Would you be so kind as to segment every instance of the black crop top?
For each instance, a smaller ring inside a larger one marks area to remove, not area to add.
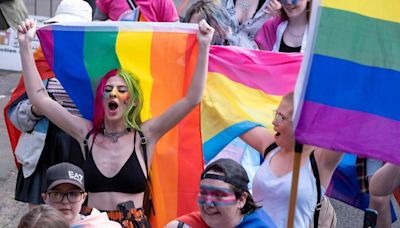
[[[140,193],[145,191],[147,184],[147,180],[142,170],[135,150],[135,146],[131,155],[124,165],[116,175],[110,178],[103,175],[96,165],[93,158],[92,153],[93,143],[95,139],[96,135],[95,135],[90,149],[86,155],[86,160],[84,163],[83,168],[85,176],[85,185],[86,191],[91,192],[110,192],[133,193]],[[136,144],[136,130],[135,134],[134,145]],[[88,144],[85,144],[86,149]]]
[[[283,36],[282,37],[281,43],[280,45],[279,52],[284,52],[288,53],[297,52],[301,52],[301,46],[295,47],[288,46],[284,41]]]

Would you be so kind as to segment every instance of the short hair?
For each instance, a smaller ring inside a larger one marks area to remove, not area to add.
[[[49,228],[47,227],[56,228],[68,228],[69,224],[60,211],[49,205],[39,205],[41,206],[37,206],[32,209],[22,217],[18,225],[18,228]]]
[[[199,0],[191,5],[187,10],[182,22],[189,23],[192,16],[197,13],[200,14],[201,18],[206,20],[208,24],[215,29],[214,37],[213,41],[216,43],[220,42],[222,44],[225,40],[230,31],[230,18],[226,10],[217,4],[215,0]]]
[[[289,113],[292,117],[293,113],[294,107],[294,93],[292,92],[289,93],[283,96],[282,101],[281,99],[281,103],[284,102],[286,102],[290,107]]]
[[[127,125],[127,127],[133,128],[140,131],[140,126],[142,122],[140,117],[140,113],[142,109],[143,105],[143,93],[141,89],[139,81],[133,73],[119,69],[114,69],[109,71],[106,75],[102,77],[97,87],[94,105],[93,122],[93,134],[96,134],[100,132],[104,126],[104,108],[103,101],[104,91],[106,84],[107,80],[112,77],[117,75],[122,78],[123,78],[127,86],[128,90],[130,94],[130,99],[127,111],[123,114]],[[135,98],[137,101],[137,105],[134,104]]]

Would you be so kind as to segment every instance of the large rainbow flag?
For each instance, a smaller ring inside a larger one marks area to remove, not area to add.
[[[311,23],[317,22],[313,36],[314,42],[304,60],[309,62],[303,74],[299,76],[299,87],[302,87],[300,105],[295,117],[298,122],[296,130],[296,138],[302,142],[339,151],[344,151],[400,164],[399,150],[400,146],[400,92],[398,88],[400,84],[400,0],[385,0],[381,1],[367,0],[324,0],[314,9]]]
[[[197,57],[196,25],[173,23],[166,23],[160,24],[152,23],[116,22],[99,23],[81,24],[63,24],[51,25],[41,28],[38,33],[45,56],[51,68],[83,115],[87,120],[92,118],[94,92],[99,79],[110,70],[116,68],[122,68],[130,71],[139,77],[144,95],[144,108],[141,114],[143,122],[152,115],[157,116],[182,97],[189,86]],[[156,215],[152,217],[152,223],[154,227],[163,227],[166,223],[182,214],[190,212],[197,209],[197,194],[199,181],[200,174],[203,168],[201,149],[200,124],[199,108],[197,108],[160,140],[157,145],[151,169],[151,178],[153,190],[153,200]]]
[[[246,50],[235,47],[211,47],[209,70],[205,94],[201,107],[201,114],[199,106],[177,126],[161,139],[157,146],[151,170],[151,177],[156,214],[151,221],[154,227],[162,227],[169,221],[183,214],[197,209],[196,200],[200,174],[203,169],[203,155],[200,151],[203,145],[205,160],[210,160],[236,137],[255,126],[262,125],[269,127],[273,117],[272,110],[276,108],[284,94],[293,90],[302,58],[300,54],[288,54]],[[50,66],[87,120],[92,118],[94,88],[99,79],[109,70],[115,68],[123,68],[131,71],[140,77],[140,82],[145,94],[145,108],[141,114],[144,119],[158,115],[183,95],[189,84],[197,56],[196,25],[165,23],[161,24],[112,22],[112,23],[64,24],[45,26],[38,31],[43,49]]]

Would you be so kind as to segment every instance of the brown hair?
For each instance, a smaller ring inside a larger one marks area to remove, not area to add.
[[[306,10],[307,20],[308,22],[310,18],[312,4],[312,0],[308,1],[310,2],[307,2]],[[285,11],[284,10],[283,5],[280,10],[280,14],[283,20],[288,20],[288,17]]]
[[[18,228],[46,228],[50,227],[53,228],[69,228],[69,225],[67,221],[61,212],[54,208],[49,205],[41,205],[36,207],[35,207],[22,217],[19,224],[18,223]]]
[[[208,24],[215,29],[213,40],[214,44],[220,44],[224,42],[227,36],[230,32],[230,18],[226,10],[217,4],[215,0],[199,0],[191,5],[187,10],[183,19],[182,22],[189,23],[192,16],[197,13],[200,15],[201,19],[205,19]]]

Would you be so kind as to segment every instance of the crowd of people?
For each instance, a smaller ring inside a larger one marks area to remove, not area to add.
[[[199,29],[197,35],[199,50],[195,70],[187,93],[161,115],[142,122],[139,114],[143,105],[143,94],[136,76],[122,69],[112,69],[102,77],[96,91],[93,122],[84,119],[44,59],[41,48],[32,54],[32,41],[35,36],[37,26],[35,21],[27,19],[17,26],[24,81],[16,91],[22,91],[8,103],[8,115],[13,125],[22,133],[16,148],[16,157],[20,165],[15,194],[15,199],[29,204],[31,210],[22,218],[18,227],[151,227],[144,207],[145,191],[148,187],[148,170],[152,163],[155,145],[160,138],[176,125],[201,101],[207,78],[208,60],[210,45],[231,45],[245,48],[278,52],[305,52],[312,0],[197,0],[188,8],[180,23],[197,23]],[[273,122],[274,136],[265,127],[256,127],[241,135],[241,139],[260,153],[263,160],[252,182],[252,191],[249,190],[249,177],[241,165],[228,158],[221,158],[209,164],[202,173],[198,198],[198,210],[170,221],[165,227],[287,227],[287,222],[296,141],[292,124],[294,104],[293,92],[284,96],[276,110]],[[320,205],[332,208],[325,194],[343,153],[309,145],[302,145],[298,193],[293,227],[336,227],[336,218],[332,209],[330,225],[321,225],[326,215],[319,212]],[[96,4],[80,0],[63,0],[58,7],[54,17],[44,23],[106,21],[179,22],[179,16],[172,0],[97,0]],[[399,166],[374,162],[370,160],[366,179],[370,179],[371,207],[378,210],[378,227],[390,227],[389,197],[400,184]],[[141,145],[143,139],[148,143]]]

